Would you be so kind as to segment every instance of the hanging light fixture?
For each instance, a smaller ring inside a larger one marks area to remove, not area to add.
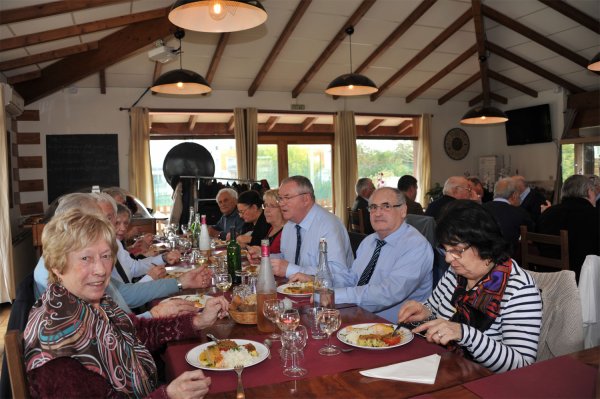
[[[350,40],[350,73],[342,75],[336,78],[330,83],[325,91],[328,94],[335,96],[349,96],[366,95],[374,93],[379,90],[373,81],[367,77],[363,75],[352,73],[352,47],[351,36],[354,32],[353,26],[349,26],[346,30]]]
[[[594,71],[600,71],[600,53],[599,53],[594,56],[587,67],[589,70]]]
[[[479,125],[492,124],[503,123],[509,120],[504,112],[497,108],[484,104],[483,106],[477,107],[470,110],[463,116],[460,122],[461,124],[474,125]]]
[[[264,23],[267,19],[267,14],[260,1],[256,0],[177,0],[173,5],[168,15],[169,20],[175,25],[185,29],[204,32],[214,32],[218,33],[239,31],[253,28]]]
[[[184,29],[177,29],[173,35],[179,40],[179,47],[178,51],[180,60],[180,68],[175,70],[170,71],[163,74],[156,79],[151,88],[153,92],[165,94],[184,95],[194,95],[207,93],[212,91],[210,86],[203,76],[195,72],[188,70],[182,68],[182,51],[181,40],[185,35]]]

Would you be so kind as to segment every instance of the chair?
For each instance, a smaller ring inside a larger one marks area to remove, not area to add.
[[[532,276],[541,292],[543,307],[543,315],[538,347],[537,361],[540,361],[578,351],[583,349],[583,322],[581,308],[581,302],[575,278],[575,272],[564,270],[550,273],[527,272]]]
[[[353,232],[349,232],[349,237],[352,250],[354,258],[356,258],[356,251],[362,241],[362,240],[368,235],[359,233]]]
[[[348,232],[352,232],[356,233],[365,234],[365,228],[364,215],[361,209],[358,209],[355,211],[348,207],[347,210],[347,228]]]
[[[439,250],[435,237],[436,223],[435,218],[426,215],[406,214],[406,222],[417,230],[426,238],[433,248],[434,254],[434,258],[432,267],[433,287],[435,288],[439,280],[447,270],[449,266],[445,261],[444,253]]]
[[[527,227],[523,225],[520,227],[521,237],[521,257],[522,267],[526,269],[531,269],[531,266],[543,266],[548,267],[554,270],[569,270],[569,256],[568,233],[566,230],[560,230],[560,235],[552,235],[528,232]],[[541,255],[535,246],[538,245],[541,247],[541,252],[560,253],[560,259]]]
[[[587,255],[585,260],[582,266],[581,273],[579,280],[579,290],[581,297],[584,335],[584,348],[586,349],[600,345],[600,287],[598,283],[600,280],[600,256],[594,255]]]
[[[5,336],[5,357],[7,361],[8,371],[10,378],[10,382],[13,398],[29,398],[29,394],[27,382],[24,358],[22,332],[18,330],[9,330]]]

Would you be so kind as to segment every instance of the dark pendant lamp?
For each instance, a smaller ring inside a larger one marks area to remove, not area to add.
[[[184,29],[177,29],[174,35],[179,41],[180,45],[178,50],[180,59],[180,68],[165,73],[158,77],[151,87],[152,91],[157,93],[177,95],[197,95],[211,92],[212,90],[209,84],[203,76],[195,72],[188,70],[182,68],[182,61],[181,40],[185,35]]]
[[[589,70],[594,71],[600,71],[600,53],[599,53],[594,56],[587,67]]]
[[[253,28],[264,23],[267,19],[267,14],[260,1],[256,0],[177,0],[173,5],[168,15],[169,20],[174,24],[182,28],[195,31],[220,33],[225,32],[234,32]]]
[[[497,108],[484,104],[483,106],[477,107],[470,110],[463,116],[460,122],[461,124],[472,125],[479,125],[494,124],[503,123],[509,120],[504,112]]]
[[[350,40],[350,73],[342,75],[336,78],[330,83],[324,93],[334,96],[351,96],[366,95],[374,93],[379,90],[373,81],[367,77],[363,75],[352,73],[352,47],[351,36],[354,32],[353,26],[349,26],[346,30]]]

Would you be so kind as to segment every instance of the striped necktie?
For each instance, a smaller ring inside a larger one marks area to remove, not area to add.
[[[301,231],[301,226],[297,224],[295,227],[296,229],[297,241],[296,245],[295,260],[295,264],[297,265],[299,264],[300,256],[301,241],[301,236],[300,229]]]
[[[367,266],[362,273],[357,286],[367,285],[373,273],[379,257],[381,249],[386,243],[386,241],[377,239],[377,244],[372,256]]]

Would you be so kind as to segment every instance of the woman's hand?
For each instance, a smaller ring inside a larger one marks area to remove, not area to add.
[[[439,318],[423,324],[414,329],[413,332],[418,333],[426,331],[425,337],[428,341],[444,345],[448,344],[451,341],[460,341],[462,338],[462,329],[460,323],[452,322]]]
[[[261,247],[259,246],[247,246],[246,249],[248,254],[248,258],[249,262],[251,262],[256,259],[260,260],[261,254]]]
[[[167,395],[170,399],[185,399],[200,398],[207,394],[212,378],[204,376],[202,370],[186,371],[169,384],[166,389]]]
[[[219,296],[208,299],[205,304],[203,312],[194,317],[193,323],[195,329],[199,330],[207,327],[213,324],[217,319],[226,317],[228,313],[229,303],[223,296]]]
[[[179,278],[179,281],[182,285],[182,289],[190,289],[206,288],[210,286],[211,280],[211,273],[209,269],[204,266],[201,267],[182,274]]]
[[[240,246],[245,247],[249,244],[252,238],[250,235],[240,235],[236,237],[236,240]]]
[[[398,313],[398,323],[407,322],[415,322],[424,320],[431,316],[431,311],[425,306],[421,303],[413,300],[407,300],[401,308]]]
[[[162,278],[166,276],[167,275],[166,270],[164,266],[154,266],[148,270],[147,275],[151,277],[153,280],[157,280]]]
[[[289,282],[306,282],[313,281],[315,276],[302,273],[295,273],[289,277]]]
[[[154,318],[177,316],[190,313],[197,313],[198,311],[193,302],[181,299],[174,298],[161,302],[150,310],[150,312]]]

